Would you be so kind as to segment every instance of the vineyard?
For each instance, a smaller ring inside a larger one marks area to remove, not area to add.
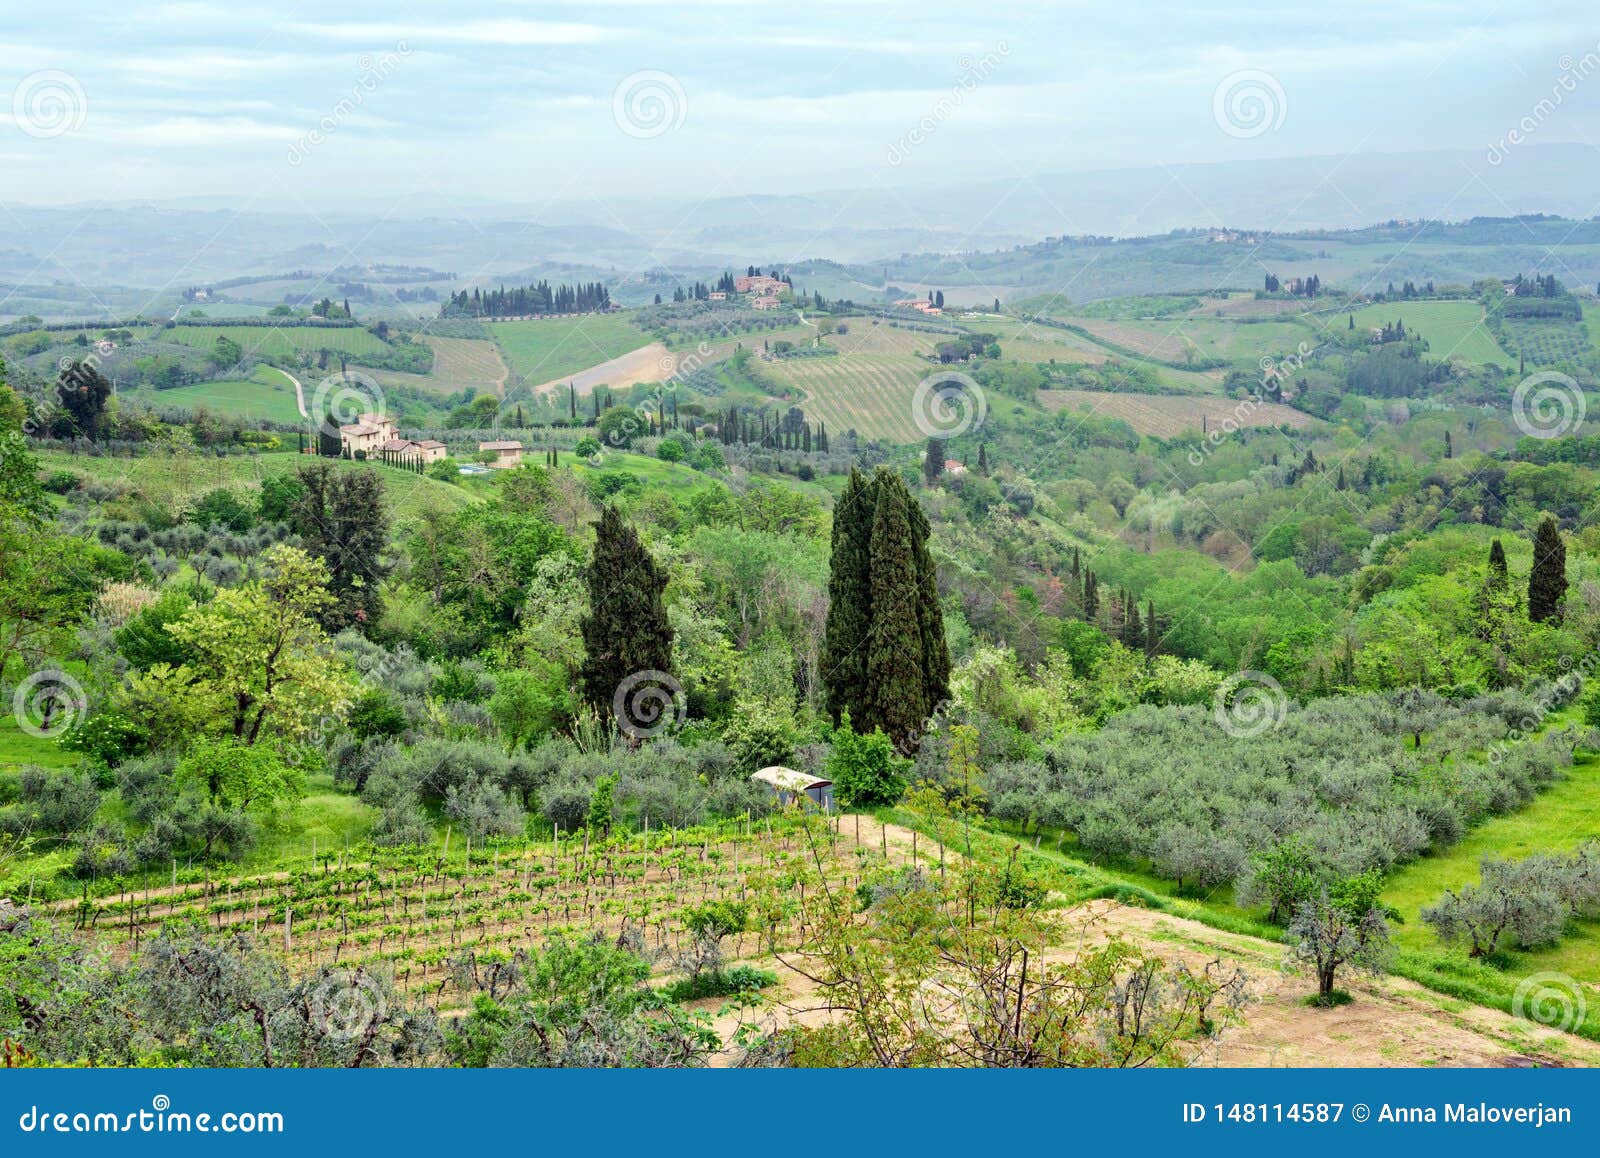
[[[750,922],[730,945],[734,958],[792,947],[802,934],[807,886],[856,888],[872,870],[913,858],[943,870],[944,846],[853,817],[728,821],[702,828],[657,830],[592,844],[586,831],[537,842],[507,841],[416,851],[366,849],[315,854],[290,872],[229,878],[174,866],[170,879],[152,878],[147,886],[60,903],[54,911],[122,956],[130,954],[172,922],[197,924],[216,934],[247,934],[276,951],[296,973],[337,965],[383,971],[404,991],[446,1009],[467,1002],[471,995],[455,991],[447,961],[470,950],[481,960],[503,960],[517,949],[538,947],[552,936],[572,933],[627,940],[664,959],[691,940],[684,916],[696,907],[724,901],[746,907]]]
[[[913,398],[917,384],[936,369],[932,364],[897,354],[857,353],[826,357],[785,360],[763,365],[763,370],[805,393],[801,404],[810,418],[825,423],[830,431],[841,432],[852,428],[865,437],[909,443],[924,437],[914,421]]]
[[[435,357],[432,373],[427,379],[437,389],[453,393],[469,387],[481,393],[502,393],[508,371],[495,344],[488,340],[431,336],[424,339],[433,350]]]

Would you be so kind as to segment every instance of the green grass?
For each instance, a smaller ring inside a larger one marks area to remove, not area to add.
[[[462,487],[401,470],[339,460],[317,460],[288,451],[251,456],[218,457],[197,452],[173,455],[157,454],[131,458],[76,455],[61,451],[42,451],[38,456],[42,470],[70,470],[100,482],[122,484],[169,510],[181,510],[189,500],[218,487],[252,489],[268,476],[289,473],[313,461],[329,461],[339,470],[377,469],[384,484],[391,514],[402,526],[424,509],[459,510],[475,501],[473,495]]]
[[[598,314],[571,317],[488,324],[488,331],[495,340],[512,372],[534,386],[571,375],[649,344],[652,339],[640,330],[624,314]]]
[[[1355,324],[1358,331],[1379,327],[1398,320],[1403,322],[1408,331],[1420,334],[1429,344],[1429,357],[1441,360],[1454,356],[1468,362],[1514,368],[1517,360],[1501,348],[1483,322],[1483,306],[1472,300],[1408,301],[1382,303],[1365,307],[1355,312]],[[1348,325],[1341,315],[1329,320],[1329,325]]]
[[[226,336],[240,345],[246,355],[269,359],[288,359],[303,351],[332,350],[357,355],[381,354],[389,348],[387,344],[362,327],[331,327],[295,325],[273,326],[195,326],[179,324],[169,329],[161,328],[150,335],[152,340],[175,342],[210,350],[219,337]]]
[[[614,471],[624,471],[639,478],[649,490],[661,490],[680,493],[690,491],[707,484],[708,478],[691,467],[625,451],[606,450],[602,452],[600,464],[595,466],[569,455],[562,456],[562,466],[571,468],[580,480],[587,481],[598,474]]]
[[[54,768],[70,767],[77,763],[79,754],[62,749],[54,739],[39,738],[21,730],[10,710],[10,704],[6,704],[7,711],[0,719],[0,771],[13,769],[26,765]],[[10,675],[17,676],[17,670],[13,667]]]
[[[259,366],[249,380],[220,380],[160,391],[142,390],[133,396],[156,406],[168,406],[191,410],[202,408],[213,413],[242,419],[294,424],[302,421],[293,386],[283,372],[272,367]]]
[[[1448,849],[1413,862],[1390,877],[1383,896],[1401,912],[1405,923],[1396,929],[1395,941],[1402,949],[1423,952],[1445,952],[1432,930],[1420,922],[1420,909],[1438,900],[1445,890],[1477,882],[1482,857],[1519,858],[1538,852],[1569,852],[1585,840],[1600,836],[1600,755],[1581,752],[1569,775],[1518,812],[1486,821]],[[1547,970],[1564,973],[1581,980],[1600,985],[1600,920],[1576,923],[1558,945],[1541,951],[1512,953],[1509,973],[1519,976]]]

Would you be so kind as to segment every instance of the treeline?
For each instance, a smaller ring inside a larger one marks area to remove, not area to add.
[[[825,423],[819,421],[813,426],[800,408],[792,407],[780,416],[774,417],[763,411],[759,414],[734,406],[722,411],[716,425],[716,433],[724,445],[754,445],[768,449],[828,453],[829,441]]]
[[[536,284],[511,288],[502,287],[485,292],[475,287],[470,293],[464,290],[452,295],[441,308],[440,317],[516,317],[540,314],[569,314],[605,311],[613,308],[608,289],[601,282],[581,283],[575,286],[561,285],[552,287],[547,280]]]

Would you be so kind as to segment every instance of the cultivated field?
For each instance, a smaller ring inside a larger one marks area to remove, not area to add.
[[[912,443],[926,436],[914,421],[913,400],[917,384],[940,368],[928,359],[937,342],[946,336],[872,323],[866,318],[847,319],[848,333],[829,335],[824,342],[839,352],[831,356],[780,358],[760,363],[762,374],[802,392],[801,405],[811,419],[825,421],[831,433],[853,429],[865,437]]]
[[[281,373],[263,365],[246,380],[219,380],[159,391],[145,389],[132,396],[157,407],[168,406],[192,410],[202,408],[213,413],[249,420],[294,424],[302,421],[293,384]]]
[[[620,391],[642,382],[663,382],[678,368],[679,358],[657,341],[583,370],[535,386],[535,393],[548,394],[565,389],[570,384],[581,394],[588,394],[601,385]]]
[[[435,351],[432,373],[426,377],[437,390],[452,394],[470,387],[480,393],[503,394],[509,371],[496,344],[488,340],[441,337],[425,335],[422,339]]]
[[[153,873],[145,888],[54,906],[58,915],[91,932],[114,952],[130,953],[173,919],[202,922],[214,932],[251,933],[298,974],[324,965],[363,966],[392,974],[399,988],[444,1008],[470,1005],[471,993],[458,990],[447,961],[474,950],[501,961],[513,950],[537,948],[556,933],[630,935],[664,961],[691,939],[683,920],[685,910],[719,900],[748,905],[750,928],[725,945],[732,958],[761,957],[798,943],[806,886],[800,875],[822,871],[831,888],[854,889],[871,868],[908,861],[912,850],[890,843],[882,825],[835,816],[830,822],[813,819],[809,834],[798,819],[728,821],[700,828],[658,830],[592,846],[587,835],[539,841],[499,841],[472,849],[461,842],[423,851],[378,850],[350,858],[340,848],[325,848],[288,870],[253,876],[209,875],[188,870],[177,884]],[[934,841],[923,838],[915,855],[930,871],[938,872],[942,854]]]
[[[1090,341],[1070,332],[1014,318],[987,315],[979,318],[963,320],[962,325],[969,330],[997,334],[1003,360],[1032,363],[1097,364],[1107,360],[1108,352]]]
[[[645,335],[624,315],[612,313],[519,321],[486,323],[512,372],[527,383],[543,383],[559,380],[637,349],[646,342]]]
[[[1355,313],[1355,324],[1358,330],[1367,330],[1402,320],[1408,330],[1418,334],[1428,342],[1430,357],[1441,360],[1454,357],[1473,363],[1495,364],[1508,368],[1516,367],[1516,359],[1501,349],[1483,322],[1483,309],[1477,301],[1405,301],[1376,304],[1362,308]],[[1346,324],[1343,315],[1336,315],[1329,324]]]
[[[1124,420],[1139,434],[1170,438],[1188,431],[1221,430],[1230,422],[1241,427],[1277,427],[1283,425],[1296,429],[1306,429],[1316,422],[1311,416],[1286,405],[1265,402],[1254,405],[1219,397],[1157,395],[1078,390],[1038,391],[1038,401],[1049,410],[1085,410],[1102,416]]]
[[[1301,343],[1315,343],[1315,332],[1291,322],[1233,322],[1204,316],[1190,315],[1147,322],[1114,321],[1080,317],[1066,319],[1113,349],[1125,350],[1136,356],[1182,366],[1189,362],[1218,359],[1236,363],[1255,362],[1264,357],[1279,357],[1293,353]]]
[[[380,354],[388,348],[384,342],[362,327],[308,326],[287,324],[283,326],[206,326],[180,324],[168,329],[159,329],[149,336],[153,340],[170,341],[207,349],[213,348],[218,338],[225,336],[239,344],[246,355],[266,359],[290,359],[301,351],[333,350],[353,355]]]

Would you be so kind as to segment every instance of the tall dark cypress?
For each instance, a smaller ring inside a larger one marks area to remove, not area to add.
[[[870,480],[854,470],[835,509],[829,611],[822,663],[829,709],[836,721],[847,709],[856,731],[881,728],[904,750],[915,749],[927,718],[949,697],[950,659],[939,598],[936,567],[928,546],[930,530],[926,517],[899,476],[881,467]]]
[[[1561,604],[1568,586],[1565,571],[1565,547],[1555,518],[1545,515],[1538,528],[1533,543],[1533,565],[1529,576],[1528,595],[1529,618],[1536,623],[1561,619]]]
[[[319,614],[323,626],[334,633],[352,626],[365,630],[376,624],[383,610],[381,587],[391,568],[386,560],[390,528],[382,481],[372,468],[340,472],[325,462],[299,469],[303,492],[291,512],[291,521],[306,551],[324,560],[329,572],[328,588],[338,601]]]
[[[863,721],[869,713],[866,673],[866,648],[871,615],[870,544],[875,497],[872,486],[860,471],[853,468],[833,511],[829,589],[830,603],[821,658],[822,675],[826,688],[828,710],[836,723],[843,711],[849,711],[854,721]]]
[[[911,521],[913,550],[918,582],[918,616],[923,662],[923,680],[921,717],[924,721],[950,697],[949,679],[952,665],[946,638],[937,581],[937,568],[928,546],[931,528],[920,506],[907,493],[906,497]],[[896,477],[895,483],[903,488]]]
[[[874,710],[862,727],[879,726],[902,749],[912,746],[924,725],[922,627],[919,615],[920,588],[907,495],[897,477],[880,475],[875,481],[876,498],[871,531],[871,576],[872,610],[866,671]]]
[[[591,610],[580,625],[586,654],[580,677],[584,699],[603,715],[610,712],[618,689],[628,677],[645,672],[671,673],[673,632],[662,599],[668,577],[639,539],[636,530],[624,521],[614,506],[609,505],[602,510],[593,556],[586,575]]]
[[[1492,588],[1505,589],[1509,583],[1508,565],[1502,543],[1499,538],[1495,538],[1491,544],[1488,564],[1489,568],[1488,583]]]

